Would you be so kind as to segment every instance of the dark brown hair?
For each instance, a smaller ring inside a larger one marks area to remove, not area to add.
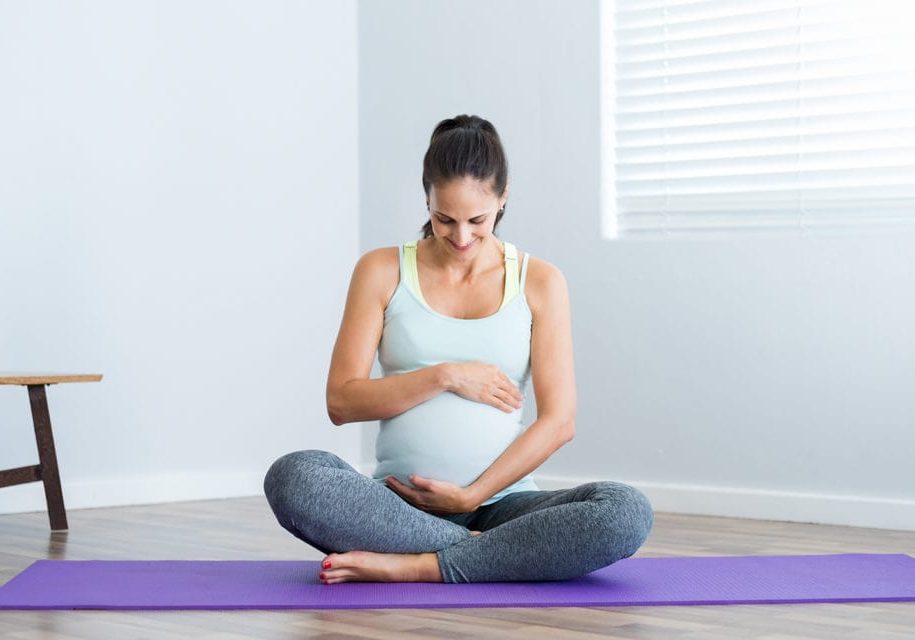
[[[488,183],[493,193],[500,196],[504,193],[508,178],[508,168],[505,153],[496,129],[489,121],[474,115],[459,115],[453,118],[443,120],[437,124],[431,136],[429,147],[424,156],[422,181],[427,200],[433,184],[440,185],[457,178],[471,177]],[[423,238],[433,237],[432,222],[427,220],[422,227]],[[493,232],[504,214],[504,205],[496,215]]]

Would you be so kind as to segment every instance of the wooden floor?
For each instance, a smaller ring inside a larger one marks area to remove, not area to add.
[[[735,605],[727,606],[518,608],[176,612],[61,611],[49,612],[0,611],[0,639],[13,640],[52,638],[98,639],[195,637],[200,639],[279,638],[319,637],[340,640],[348,638],[515,638],[529,640],[560,638],[625,638],[790,640],[804,638],[830,639],[915,639],[915,602],[829,605]],[[70,532],[50,533],[46,513],[0,515],[0,585],[37,559],[320,559],[323,554],[291,537],[277,525],[263,498],[239,499],[69,511]],[[657,514],[653,532],[638,556],[785,554],[866,552],[915,554],[915,533],[708,517]]]

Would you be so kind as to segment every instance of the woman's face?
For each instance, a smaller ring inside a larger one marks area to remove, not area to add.
[[[439,186],[431,185],[428,201],[434,240],[448,246],[443,247],[456,257],[472,256],[477,254],[482,246],[491,239],[497,213],[507,198],[507,193],[501,198],[492,193],[488,183],[471,177],[466,177],[452,180]]]

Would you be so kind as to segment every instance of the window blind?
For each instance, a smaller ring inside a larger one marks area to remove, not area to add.
[[[908,2],[812,0],[616,0],[612,13],[613,132],[615,159],[611,180],[619,234],[704,230],[824,227],[915,222],[915,50],[908,40],[911,10]]]

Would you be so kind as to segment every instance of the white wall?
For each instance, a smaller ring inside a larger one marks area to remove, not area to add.
[[[572,297],[579,405],[576,438],[542,466],[536,477],[544,489],[604,478],[626,480],[646,490],[661,510],[915,528],[915,482],[907,460],[913,447],[915,327],[913,238],[910,234],[613,241],[600,239],[598,1],[401,2],[363,2],[357,3],[20,2],[0,4],[0,370],[79,370],[105,373],[103,383],[52,386],[49,395],[68,507],[254,494],[271,459],[292,448],[328,448],[371,471],[375,424],[334,427],[324,413],[325,374],[352,267],[361,251],[414,239],[425,217],[420,164],[434,123],[460,112],[491,118],[501,132],[511,162],[512,192],[499,234],[564,270]],[[0,387],[0,469],[36,461],[25,390]],[[37,484],[0,490],[0,512],[44,508],[41,487]]]
[[[489,118],[501,133],[510,160],[512,190],[499,235],[563,269],[570,286],[579,402],[576,438],[544,464],[535,476],[543,488],[556,488],[596,479],[619,479],[643,487],[660,510],[915,529],[915,474],[910,459],[915,446],[915,337],[915,235],[885,233],[611,241],[600,238],[599,6],[597,0],[436,3],[413,0],[396,4],[359,3],[361,220],[360,251],[416,238],[425,215],[420,166],[433,126],[441,119],[466,112]],[[364,430],[364,468],[372,467],[374,430]]]
[[[101,383],[57,385],[47,391],[68,508],[76,507],[257,494],[267,465],[284,452],[300,448],[327,448],[354,462],[359,458],[359,433],[334,428],[325,414],[324,389],[327,368],[352,266],[358,256],[357,57],[355,2],[6,2],[0,11],[0,370],[101,372]],[[19,386],[0,388],[0,469],[37,463],[26,391]],[[40,484],[0,489],[0,512],[45,509]]]

